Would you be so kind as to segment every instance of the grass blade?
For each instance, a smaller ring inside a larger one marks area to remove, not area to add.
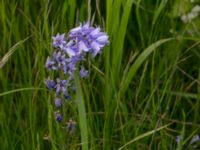
[[[88,139],[87,124],[86,113],[84,101],[83,95],[81,87],[80,80],[77,74],[76,76],[75,74],[76,93],[76,99],[78,107],[79,121],[81,136],[82,150],[88,150]]]
[[[27,88],[13,89],[15,90],[8,91],[1,93],[0,92],[0,97],[3,96],[14,93],[19,92],[27,91],[31,91],[34,90],[32,91],[37,90],[44,90],[44,91],[47,89],[41,88],[31,87],[27,87]]]
[[[128,142],[124,145],[117,150],[121,150],[132,143],[133,143],[141,139],[151,135],[167,127],[173,123],[170,123],[161,127],[150,131],[138,136],[130,141]]]
[[[127,77],[122,78],[124,79],[121,83],[120,94],[123,95],[123,94],[127,89],[132,79],[136,73],[139,68],[142,64],[155,49],[156,51],[156,48],[165,43],[174,39],[175,38],[169,38],[167,39],[163,39],[156,42],[151,45],[142,52],[138,57],[134,63],[130,68],[126,76]]]
[[[17,49],[18,47],[30,38],[30,36],[26,38],[25,39],[18,42],[12,47],[10,49],[4,56],[1,60],[0,63],[0,69],[3,67],[10,57]]]
[[[121,64],[122,56],[124,41],[125,36],[127,27],[128,21],[130,15],[133,2],[133,0],[127,0],[126,5],[125,3],[124,11],[122,16],[120,25],[119,30],[117,37],[114,42],[114,46],[113,51],[114,49],[113,55],[112,53],[113,57],[112,59],[113,61],[113,72],[115,77],[119,77],[119,75]]]

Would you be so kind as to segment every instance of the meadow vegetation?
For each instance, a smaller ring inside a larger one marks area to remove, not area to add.
[[[191,142],[192,138],[200,133],[200,60],[200,27],[199,10],[193,8],[200,5],[200,1],[182,0],[59,0],[0,0],[0,7],[0,133],[0,150],[26,150],[55,149],[112,150],[136,150],[157,149],[161,150],[186,149],[199,149],[199,140]],[[44,81],[48,74],[45,68],[46,57],[52,53],[52,37],[59,33],[66,33],[72,28],[89,20],[93,26],[99,25],[109,36],[110,44],[103,49],[102,53],[89,63],[89,77],[85,80],[76,80],[77,92],[73,99],[65,103],[64,110],[64,121],[58,124],[54,117],[54,104],[52,100],[52,94],[46,89]],[[70,119],[76,120],[76,130],[72,133],[66,130],[66,122]],[[190,18],[191,11],[194,15]],[[178,141],[177,136],[181,137]]]

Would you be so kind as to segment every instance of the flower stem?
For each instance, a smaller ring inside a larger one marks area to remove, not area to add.
[[[75,73],[75,77],[76,91],[76,99],[78,107],[79,119],[79,123],[81,135],[82,150],[88,150],[88,136],[87,125],[86,112],[85,108],[83,95],[80,82],[79,76],[76,74]]]

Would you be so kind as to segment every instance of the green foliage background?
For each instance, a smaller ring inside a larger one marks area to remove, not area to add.
[[[193,3],[188,0],[65,0],[0,0],[0,7],[0,123],[0,149],[4,150],[29,149],[82,149],[104,150],[119,149],[159,149],[163,150],[174,149],[198,149],[197,144],[193,145],[189,144],[192,137],[200,132],[200,119],[199,115],[200,105],[200,49],[199,45],[200,35],[200,21],[199,16],[188,23],[181,22],[181,16],[190,12],[192,8],[200,3],[198,0]],[[66,103],[64,107],[64,122],[60,125],[55,121],[52,95],[45,89],[44,80],[47,76],[44,64],[47,57],[52,51],[51,44],[51,37],[57,33],[67,32],[72,28],[89,19],[94,25],[100,25],[109,35],[110,43],[96,59],[91,62],[89,79],[76,82],[79,88],[75,100]],[[67,133],[65,122],[71,118],[77,121],[77,128],[74,134]],[[178,145],[176,141],[176,135],[182,135],[182,140]]]

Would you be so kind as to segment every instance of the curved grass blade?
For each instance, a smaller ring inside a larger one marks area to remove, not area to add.
[[[0,92],[0,97],[3,96],[14,93],[18,92],[29,91],[39,90],[43,90],[46,91],[46,89],[42,88],[30,87],[26,87],[28,88],[21,88],[8,91],[1,93]]]
[[[124,95],[123,94],[127,89],[131,81],[135,75],[137,71],[142,64],[155,49],[156,51],[156,48],[165,43],[169,41],[174,40],[174,38],[166,38],[168,39],[163,39],[156,42],[151,45],[142,52],[138,57],[130,68],[126,76],[123,79],[125,80],[122,80],[119,92],[120,95]]]
[[[30,38],[30,36],[26,38],[25,39],[18,42],[12,47],[10,49],[4,56],[1,60],[0,63],[0,69],[3,67],[10,57],[17,49],[18,47]]]
[[[170,123],[161,127],[150,131],[138,136],[130,141],[128,142],[124,145],[117,150],[121,150],[132,143],[133,143],[141,139],[151,135],[167,127],[173,123]]]

